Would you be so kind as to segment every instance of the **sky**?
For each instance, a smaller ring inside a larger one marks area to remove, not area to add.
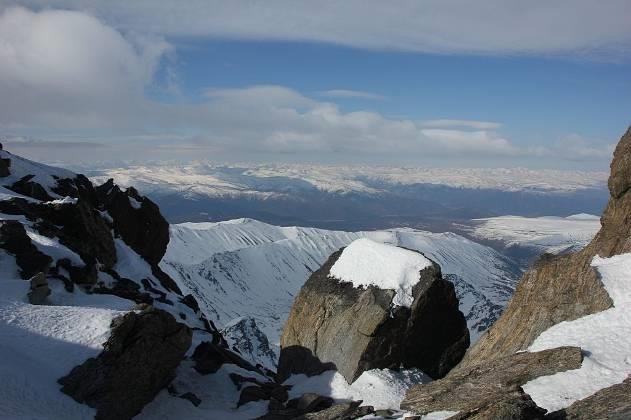
[[[0,137],[8,150],[40,160],[78,163],[129,160],[208,160],[216,162],[301,162],[335,164],[367,163],[430,166],[506,167],[515,166],[606,170],[615,144],[631,122],[631,2],[627,0],[436,0],[256,1],[94,0],[0,1]]]

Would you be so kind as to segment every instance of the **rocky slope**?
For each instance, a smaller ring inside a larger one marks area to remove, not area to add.
[[[627,337],[631,328],[631,320],[626,316],[630,293],[628,271],[631,258],[628,254],[631,250],[631,127],[621,139],[615,151],[609,180],[610,200],[601,219],[601,229],[593,240],[581,251],[566,255],[546,255],[539,259],[520,281],[514,296],[502,316],[467,354],[459,366],[445,379],[432,384],[432,388],[454,389],[452,381],[472,370],[497,366],[499,360],[525,350],[533,351],[553,345],[575,342],[583,347],[585,360],[578,369],[524,383],[523,379],[518,381],[525,391],[537,396],[534,401],[551,407],[562,408],[597,391],[600,384],[621,382],[631,371],[628,361],[624,359],[624,354],[629,351]],[[409,390],[403,405],[421,413],[428,408],[422,402],[428,386],[420,385]],[[606,405],[614,412],[623,406],[628,408],[628,396],[614,400],[607,396]],[[587,413],[593,410],[587,401],[577,405]],[[567,408],[572,416],[577,416],[577,408]],[[494,386],[496,381],[489,378],[485,386]],[[603,403],[602,398],[594,396],[592,401]],[[621,395],[614,389],[608,395]]]
[[[205,418],[233,417],[250,418],[267,413],[267,402],[237,410],[240,389],[227,375],[232,374],[253,377],[262,384],[275,388],[272,373],[245,360],[229,347],[222,335],[203,314],[193,295],[183,295],[175,281],[158,266],[169,241],[168,225],[155,204],[132,189],[122,190],[111,182],[96,187],[84,176],[33,162],[8,153],[0,148],[0,333],[3,338],[0,343],[0,404],[3,416],[11,418],[49,418],[51,413],[60,418],[126,419],[138,414],[140,418],[155,410],[177,417],[196,410]]]
[[[279,376],[286,378],[293,374],[317,375],[328,369],[338,370],[350,384],[367,370],[390,368],[418,368],[433,377],[442,377],[460,360],[469,344],[469,335],[464,317],[458,309],[458,303],[452,284],[442,278],[439,266],[418,253],[365,239],[360,239],[332,255],[325,264],[308,279],[295,299],[281,338],[281,351],[279,365]]]

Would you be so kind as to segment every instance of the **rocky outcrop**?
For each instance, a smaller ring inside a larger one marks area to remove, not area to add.
[[[521,280],[511,301],[500,318],[468,353],[462,363],[463,367],[526,349],[541,333],[553,325],[563,321],[573,320],[586,315],[602,311],[612,306],[612,301],[598,278],[597,274],[590,264],[594,256],[608,257],[623,253],[631,252],[631,194],[629,190],[631,183],[631,127],[616,146],[611,167],[611,173],[608,184],[611,196],[608,204],[601,218],[601,229],[594,239],[582,250],[574,254],[554,256],[546,255],[538,260]]]
[[[601,390],[586,399],[578,401],[565,409],[549,414],[545,419],[560,420],[596,420],[603,419],[622,420],[631,418],[631,378],[628,378],[622,383]]]
[[[391,305],[396,291],[380,289],[376,287],[358,288],[330,277],[330,270],[344,251],[340,250],[332,255],[325,264],[308,279],[295,300],[281,338],[281,352],[278,371],[281,378],[285,378],[294,373],[317,374],[330,369],[337,369],[350,384],[364,371],[375,368],[417,367],[434,378],[442,377],[460,360],[469,344],[469,335],[463,314],[459,311],[453,285],[442,278],[439,266],[434,263],[420,271],[418,283],[411,289],[414,300],[410,307]]]
[[[98,198],[103,207],[112,216],[114,228],[128,245],[151,264],[158,264],[164,255],[169,239],[169,227],[168,223],[161,214],[157,205],[147,198],[140,195],[135,189],[130,187],[123,191],[109,179],[106,183],[96,188]]]
[[[348,420],[361,418],[375,412],[373,406],[361,406],[362,401],[349,401],[336,403],[332,398],[326,397],[311,393],[307,393],[298,398],[289,400],[286,404],[271,408],[269,413],[259,418],[258,420],[304,420],[308,419],[319,420]]]
[[[27,234],[23,224],[15,220],[4,220],[0,222],[0,248],[15,256],[17,264],[20,270],[20,276],[24,279],[30,279],[39,272],[48,273],[52,258],[44,254],[36,248]]]
[[[63,386],[61,390],[76,400],[97,409],[96,419],[125,419],[130,418],[140,412],[143,406],[154,398],[157,393],[169,383],[174,376],[177,367],[191,344],[191,329],[175,321],[173,316],[164,311],[150,308],[139,313],[131,312],[113,321],[111,336],[105,344],[104,349],[98,357],[89,359],[81,365],[76,367],[66,376],[60,379],[59,383]]]
[[[524,410],[541,413],[530,399],[524,396],[520,387],[527,382],[540,376],[550,375],[558,372],[580,368],[583,358],[580,349],[575,347],[562,347],[560,348],[533,353],[524,352],[498,358],[491,363],[484,363],[454,370],[446,377],[440,380],[412,387],[401,404],[401,408],[420,414],[446,410],[459,412],[462,417],[466,413],[495,412],[501,410],[518,412]]]
[[[277,366],[277,356],[271,347],[268,338],[258,327],[255,320],[249,317],[242,317],[232,321],[221,330],[221,332],[232,350],[238,353],[244,358],[255,364],[259,363],[269,369],[276,370]]]

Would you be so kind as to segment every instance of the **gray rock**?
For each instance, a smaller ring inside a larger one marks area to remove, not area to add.
[[[146,403],[151,401],[160,390],[167,386],[174,376],[175,371],[191,344],[192,334],[189,328],[175,321],[173,316],[164,311],[151,308],[139,313],[131,312],[112,321],[112,332],[100,356],[88,360],[75,368],[66,376],[58,380],[62,387],[61,391],[69,395],[76,400],[97,409],[96,419],[128,419],[140,412]]]
[[[531,353],[524,352],[498,358],[491,363],[485,363],[455,370],[442,379],[425,384],[417,385],[409,389],[401,405],[401,409],[408,410],[420,415],[435,411],[447,410],[460,412],[461,416],[470,413],[468,417],[458,418],[493,418],[490,414],[486,417],[481,414],[477,417],[473,417],[474,413],[504,413],[505,418],[522,418],[516,413],[514,417],[510,417],[511,413],[530,412],[537,414],[537,407],[524,397],[520,387],[527,382],[540,376],[544,376],[563,371],[580,368],[583,357],[580,349],[576,347],[561,347],[554,349]]]
[[[598,420],[602,419],[617,420],[626,420],[631,419],[631,378],[627,378],[624,382],[601,390],[589,397],[576,402],[565,409],[551,413],[546,418],[554,420]]]
[[[435,264],[419,272],[419,281],[413,289],[414,302],[411,307],[390,307],[395,292],[374,287],[355,288],[349,283],[343,283],[329,277],[330,270],[341,254],[341,250],[333,254],[324,265],[311,276],[302,288],[295,300],[281,338],[281,353],[279,363],[279,377],[283,379],[294,373],[314,375],[330,369],[336,369],[351,383],[366,370],[377,368],[417,367],[434,378],[442,377],[461,359],[469,344],[469,334],[463,314],[459,311],[453,285],[442,278],[439,265]]]
[[[500,318],[467,354],[461,365],[465,367],[472,364],[478,364],[485,360],[491,363],[494,358],[526,349],[541,333],[553,325],[565,321],[569,321],[610,308],[613,303],[590,263],[595,255],[606,257],[631,252],[631,242],[628,237],[631,230],[631,194],[629,190],[631,183],[631,127],[618,143],[614,153],[609,180],[610,199],[601,219],[601,229],[592,241],[579,252],[567,255],[543,256],[522,278],[511,301]]]
[[[30,303],[36,305],[40,305],[45,303],[46,299],[51,293],[46,276],[43,272],[38,273],[30,279],[30,290],[28,294],[28,298]]]

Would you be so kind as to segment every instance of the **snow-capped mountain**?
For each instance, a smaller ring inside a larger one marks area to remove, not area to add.
[[[511,295],[519,272],[516,266],[495,250],[452,233],[434,233],[409,229],[397,229],[368,232],[348,232],[296,227],[276,227],[249,218],[216,223],[188,223],[171,226],[171,240],[161,264],[162,269],[173,277],[182,288],[196,297],[205,313],[221,326],[229,325],[234,318],[245,316],[253,318],[272,344],[278,345],[280,334],[294,298],[307,278],[326,260],[331,253],[361,237],[368,237],[376,241],[417,250],[439,263],[448,279],[455,283],[462,310],[466,317],[474,341],[498,317]]]

